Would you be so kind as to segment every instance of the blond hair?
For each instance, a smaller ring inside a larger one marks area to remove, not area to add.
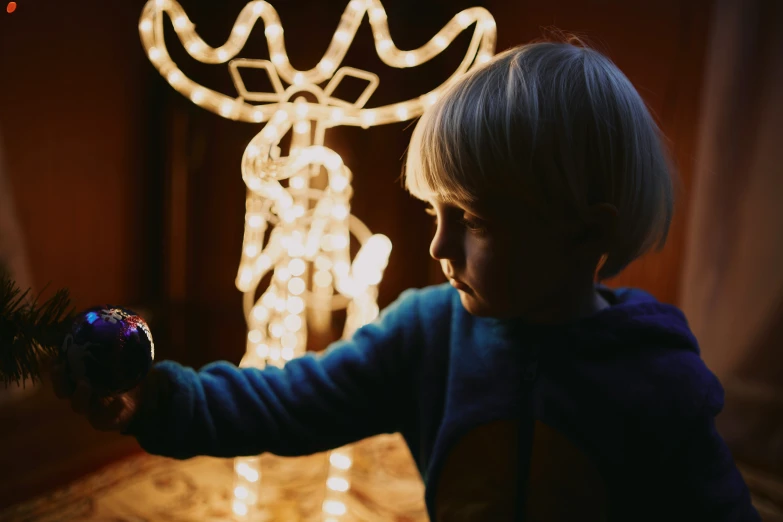
[[[673,214],[673,190],[670,163],[662,142],[663,137],[640,96],[622,72],[605,56],[590,48],[569,43],[540,42],[509,49],[459,79],[420,119],[412,136],[405,169],[405,186],[416,197],[468,204],[504,201],[518,207],[522,205],[548,219],[585,215],[592,204],[609,203],[619,211],[614,236],[598,274],[599,280],[614,276],[635,259],[655,247],[664,246]]]

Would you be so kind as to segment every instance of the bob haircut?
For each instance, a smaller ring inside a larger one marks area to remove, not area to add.
[[[486,207],[528,210],[545,221],[586,218],[590,205],[608,203],[619,211],[613,237],[597,274],[598,280],[615,276],[634,260],[655,247],[660,250],[665,243],[673,212],[672,168],[663,144],[663,137],[640,96],[622,72],[605,55],[584,46],[557,42],[538,42],[509,49],[455,81],[432,107],[423,114],[413,133],[406,160],[405,186],[412,195],[423,200],[433,199],[480,208]]]

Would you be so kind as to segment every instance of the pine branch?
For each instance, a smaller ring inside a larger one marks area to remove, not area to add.
[[[27,379],[40,380],[44,363],[57,355],[61,344],[73,318],[73,312],[70,308],[69,292],[64,289],[58,290],[52,297],[41,304],[37,304],[40,296],[32,300],[28,300],[29,290],[22,292],[6,271],[0,271],[0,381],[7,387],[11,382],[22,383]]]

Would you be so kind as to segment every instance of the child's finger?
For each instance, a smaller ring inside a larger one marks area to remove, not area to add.
[[[98,397],[93,394],[90,407],[90,413],[88,417],[93,428],[102,431],[113,431],[117,429],[117,423],[120,416],[125,407],[124,403],[120,397],[110,397],[108,398]]]
[[[76,385],[75,389],[71,397],[71,405],[74,412],[85,416],[90,410],[90,402],[92,393],[91,388],[87,382],[81,379]]]
[[[67,375],[63,365],[55,363],[50,368],[50,378],[54,392],[57,397],[62,399],[70,397],[74,391],[74,385]]]

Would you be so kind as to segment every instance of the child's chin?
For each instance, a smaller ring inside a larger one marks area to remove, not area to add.
[[[463,306],[467,312],[475,316],[482,317],[493,316],[492,311],[483,303],[479,301],[470,293],[463,291],[459,291],[460,299]]]

